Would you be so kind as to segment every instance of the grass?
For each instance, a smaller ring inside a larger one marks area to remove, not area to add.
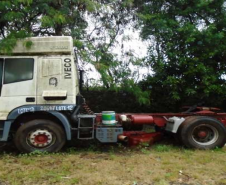
[[[34,152],[29,154],[18,154],[13,150],[9,150],[5,148],[0,149],[0,185],[30,185],[34,184],[47,185],[55,184],[70,185],[74,184],[83,185],[150,185],[169,185],[173,184],[177,185],[181,184],[185,185],[190,184],[199,185],[226,185],[225,175],[226,177],[226,147],[222,149],[218,148],[214,150],[205,150],[207,151],[185,149],[185,148],[165,143],[160,144],[156,144],[150,147],[144,145],[136,148],[127,148],[122,145],[100,145],[102,146],[93,145],[84,148],[80,147],[77,148],[73,147],[67,148],[64,152],[51,154],[47,153]]]

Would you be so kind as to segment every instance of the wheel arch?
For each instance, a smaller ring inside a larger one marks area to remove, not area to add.
[[[36,111],[34,112],[28,112],[18,115],[11,121],[11,125],[8,126],[10,127],[9,131],[11,130],[16,131],[23,123],[36,119],[47,119],[53,121],[62,127],[63,127],[67,140],[71,140],[71,127],[70,123],[68,119],[63,113],[54,111]],[[9,135],[9,132],[6,134]]]
[[[201,117],[204,117],[202,116],[187,116],[189,117],[185,117],[184,121],[180,124],[177,130],[178,133],[182,128],[183,127],[186,125],[190,124],[192,121]]]
[[[183,127],[186,125],[188,125],[194,122],[195,121],[199,121],[201,119],[208,119],[221,123],[223,126],[223,123],[219,120],[213,117],[209,116],[200,116],[194,115],[196,116],[191,116],[185,117],[185,119],[180,125],[178,128],[178,131]]]

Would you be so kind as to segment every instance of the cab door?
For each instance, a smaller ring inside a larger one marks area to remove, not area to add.
[[[73,58],[70,56],[57,56],[53,57],[48,56],[48,57],[39,57],[38,69],[37,84],[38,82],[37,93],[37,105],[43,105],[44,109],[42,110],[56,110],[57,106],[45,106],[48,105],[62,105],[58,110],[62,109],[65,110],[72,110],[71,106],[63,106],[64,105],[70,105],[75,104],[76,90],[75,86],[76,82],[74,72],[75,68],[74,67]]]
[[[36,58],[32,57],[18,57],[12,58],[14,57],[10,57],[6,58],[1,58],[0,61],[0,76],[1,84],[0,107],[0,120],[6,120],[6,119],[8,115],[12,110],[21,106],[28,105],[35,105],[36,103],[36,66],[35,64]],[[27,109],[27,111],[28,111],[32,109]],[[23,113],[25,112],[20,112]]]

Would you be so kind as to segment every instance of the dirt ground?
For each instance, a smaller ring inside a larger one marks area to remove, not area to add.
[[[63,152],[52,154],[44,154],[36,152],[29,154],[18,154],[15,149],[9,149],[5,147],[0,148],[0,185],[47,185],[51,184],[68,185],[72,184],[85,185],[172,185],[222,185],[226,184],[226,146],[222,149],[209,150],[205,151],[186,149],[182,147],[164,143],[160,143],[149,147],[142,146],[135,148],[128,148],[122,145],[89,145],[85,147],[67,147]]]

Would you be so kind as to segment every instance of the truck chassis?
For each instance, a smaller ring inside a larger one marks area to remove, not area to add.
[[[16,146],[21,152],[31,152],[37,150],[51,152],[57,152],[62,148],[67,140],[77,139],[78,140],[96,140],[102,143],[113,143],[122,142],[130,146],[136,146],[144,143],[150,145],[160,140],[165,133],[172,133],[185,147],[200,149],[213,149],[217,147],[223,147],[226,142],[226,113],[215,112],[217,108],[197,107],[194,112],[171,113],[160,113],[134,114],[130,113],[122,114],[116,114],[116,118],[117,124],[111,125],[105,125],[102,121],[102,114],[81,114],[79,109],[75,107],[73,111],[61,113],[60,114],[64,115],[65,120],[61,119],[61,121],[51,116],[60,112],[51,111],[47,111],[42,115],[41,119],[36,119],[40,112],[32,112],[26,114],[26,119],[22,119],[23,120],[19,128],[12,127],[11,131],[15,129],[16,132],[13,138]],[[149,133],[141,130],[143,125],[151,125],[155,128],[154,132]],[[70,125],[61,122],[65,121],[69,119]],[[15,122],[21,122],[20,119],[16,119]]]

